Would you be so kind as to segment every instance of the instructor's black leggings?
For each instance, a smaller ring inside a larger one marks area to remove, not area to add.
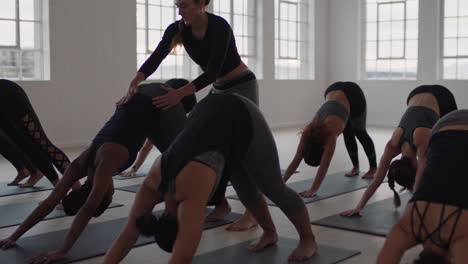
[[[35,173],[36,169],[23,153],[0,128],[0,154],[14,166],[18,173],[22,170],[26,168],[30,173]]]
[[[52,182],[58,180],[58,176],[53,165],[63,174],[70,162],[65,153],[51,143],[47,137],[35,112],[26,94],[22,88],[12,81],[1,79],[0,82],[0,127],[4,132],[31,162],[39,170]]]
[[[376,168],[377,166],[375,149],[374,144],[366,129],[367,106],[364,94],[360,87],[356,83],[350,82],[336,82],[329,87],[325,92],[325,96],[330,92],[339,90],[344,92],[350,104],[350,116],[343,132],[344,139],[347,150],[352,162],[353,166],[359,166],[358,149],[356,138],[357,138],[363,147],[369,162],[370,168]]]

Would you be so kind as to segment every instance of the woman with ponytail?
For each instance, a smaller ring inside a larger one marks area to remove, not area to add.
[[[221,17],[205,11],[206,6],[210,3],[210,0],[176,0],[175,4],[182,19],[174,22],[166,28],[162,38],[155,50],[140,68],[131,82],[127,94],[116,104],[123,105],[138,91],[138,84],[154,73],[165,58],[176,46],[183,46],[192,60],[200,66],[204,73],[178,90],[167,87],[162,88],[169,92],[165,95],[154,97],[153,104],[164,110],[169,109],[185,97],[191,95],[212,84],[210,94],[235,93],[244,96],[253,101],[258,107],[258,83],[255,75],[242,60],[238,52],[232,29],[226,20]],[[222,179],[214,198],[207,204],[216,206],[211,214],[207,216],[207,220],[214,221],[222,219],[230,212],[230,208],[225,197],[225,192],[230,176],[239,173],[234,166],[228,166],[229,170]],[[244,230],[257,225],[250,214],[247,214],[227,229],[231,230]]]
[[[457,264],[468,263],[468,197],[466,190],[468,179],[466,172],[466,154],[468,147],[468,110],[458,110],[450,113],[438,121],[432,129],[427,150],[427,162],[418,187],[408,204],[401,219],[394,225],[386,240],[377,260],[378,264],[383,263],[388,264],[399,263],[404,252],[420,243],[423,248],[419,258],[415,263],[450,263]]]
[[[395,189],[395,182],[412,191],[416,190],[426,163],[426,158],[425,154],[429,141],[430,131],[433,126],[440,118],[452,111],[457,109],[455,99],[451,92],[445,87],[438,85],[425,85],[415,88],[409,95],[407,101],[407,108],[392,136],[386,146],[373,180],[366,190],[356,208],[345,212],[341,213],[342,216],[348,216],[361,215],[363,209],[369,200],[383,181],[388,171],[388,182],[390,187],[394,193],[394,201],[395,207],[400,206],[399,196]],[[391,161],[400,154],[402,156],[400,160]]]
[[[162,249],[173,252],[169,263],[190,263],[196,251],[201,238],[205,219],[205,207],[220,181],[225,166],[235,166],[240,173],[233,175],[230,180],[242,203],[251,212],[264,232],[258,241],[250,245],[248,249],[254,253],[277,243],[278,237],[263,194],[278,205],[294,226],[300,238],[298,245],[290,254],[289,260],[304,260],[312,257],[316,250],[315,238],[312,232],[307,210],[301,198],[282,181],[278,155],[273,136],[262,114],[253,102],[242,96],[225,94],[214,94],[200,101],[190,115],[184,129],[155,163],[138,192],[125,227],[104,258],[104,264],[119,263],[131,249],[141,233],[154,236]],[[154,206],[164,201],[166,205],[165,215],[158,217],[150,215]]]

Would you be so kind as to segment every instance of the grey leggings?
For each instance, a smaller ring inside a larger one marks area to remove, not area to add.
[[[296,214],[304,208],[304,202],[295,191],[291,189],[283,182],[279,164],[279,157],[274,139],[265,119],[258,109],[248,100],[240,96],[239,97],[246,104],[250,113],[253,133],[248,150],[244,159],[238,162],[227,162],[224,172],[232,184],[238,195],[241,201],[246,207],[257,202],[261,197],[261,192],[278,206],[288,217]]]

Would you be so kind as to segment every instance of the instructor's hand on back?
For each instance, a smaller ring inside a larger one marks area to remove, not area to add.
[[[145,75],[143,73],[139,72],[138,71],[136,75],[134,78],[131,82],[129,86],[127,94],[124,96],[117,102],[116,103],[117,106],[121,106],[127,103],[132,97],[132,96],[138,92],[138,84],[145,79]]]

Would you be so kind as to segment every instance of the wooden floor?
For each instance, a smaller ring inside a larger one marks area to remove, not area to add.
[[[312,226],[314,232],[319,243],[345,248],[359,250],[361,254],[342,262],[344,264],[353,264],[374,263],[377,255],[384,242],[384,238],[370,235],[317,226]],[[258,237],[262,234],[259,228],[243,232],[234,233],[225,231],[223,226],[215,229],[204,231],[203,236],[197,254],[199,254]],[[316,202],[308,204],[307,207],[311,220],[317,219],[344,211],[355,207],[364,191],[363,189],[357,191]],[[282,168],[286,168],[294,155],[299,139],[298,132],[300,128],[288,128],[274,130]],[[154,243],[146,246],[133,249],[122,263],[166,263],[170,255],[161,251]],[[135,194],[116,190],[114,197],[114,202],[124,204],[125,206],[108,210],[100,218],[92,219],[92,223],[110,220],[127,216]],[[74,218],[67,217],[41,222],[24,235],[28,236],[68,228]],[[277,207],[270,207],[270,211],[276,224],[279,235],[291,238],[297,238],[295,230],[287,219]],[[343,140],[339,138],[336,151],[329,172],[337,172],[351,168],[351,163],[344,146]],[[391,137],[391,129],[370,128],[369,132],[374,140],[378,158],[382,154],[386,141]],[[0,198],[0,205],[19,202],[44,199],[50,193],[46,191],[29,194],[17,195]],[[0,158],[0,182],[10,181],[16,174],[16,170],[6,161]],[[316,169],[302,163],[298,169],[302,172],[294,175],[290,180],[290,182],[309,178],[315,175]],[[383,184],[369,202],[387,198],[393,196],[386,184]],[[404,257],[402,263],[411,263],[418,254],[421,248],[415,248],[407,253]],[[359,148],[361,171],[368,170],[368,162],[360,145]],[[140,178],[115,182],[116,187],[140,183],[144,178]],[[244,209],[240,202],[233,200],[229,200],[233,211],[242,213]],[[64,149],[71,159],[75,158],[83,148]],[[8,237],[17,227],[0,229],[0,238]],[[144,165],[149,165],[160,154],[154,149]],[[101,263],[102,257],[79,262],[83,264]],[[228,187],[228,194],[233,193],[232,187]]]

